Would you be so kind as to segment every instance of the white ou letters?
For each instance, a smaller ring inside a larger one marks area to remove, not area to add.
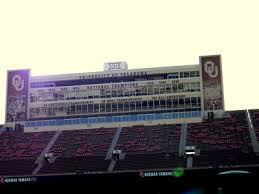
[[[219,74],[219,70],[218,65],[217,67],[213,61],[207,61],[204,65],[204,69],[207,74],[212,78],[216,78]]]
[[[23,81],[20,75],[14,75],[12,79],[12,84],[14,87],[16,91],[20,91],[23,90],[24,86],[24,79]]]

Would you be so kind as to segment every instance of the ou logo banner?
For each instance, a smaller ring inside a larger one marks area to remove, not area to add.
[[[24,79],[23,81],[20,75],[14,75],[12,79],[12,84],[16,91],[22,91],[24,87]]]
[[[215,65],[216,64],[212,61],[207,61],[204,65],[204,71],[212,78],[216,78],[219,74],[219,67]]]

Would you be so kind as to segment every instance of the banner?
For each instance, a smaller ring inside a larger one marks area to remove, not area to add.
[[[217,55],[213,56],[201,56],[200,59],[200,63],[202,67],[203,90],[204,102],[204,109],[205,111],[210,110],[223,110],[224,108],[223,89],[222,82],[221,59],[220,55]]]
[[[6,117],[6,122],[23,121],[27,120],[27,116],[28,98],[29,78],[30,74],[30,70],[15,70],[13,71],[8,71],[7,80],[7,86]]]

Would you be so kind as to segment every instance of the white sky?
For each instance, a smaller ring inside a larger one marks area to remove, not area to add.
[[[226,110],[253,108],[259,108],[259,89],[257,85],[259,81],[259,27],[258,23],[259,15],[259,0],[125,0],[0,0],[0,123],[4,123],[6,87],[6,69],[30,68],[33,75],[41,75],[65,73],[101,71],[104,62],[126,60],[130,69],[137,68],[194,64],[198,64],[200,55],[215,54],[222,54],[222,59],[225,100]]]

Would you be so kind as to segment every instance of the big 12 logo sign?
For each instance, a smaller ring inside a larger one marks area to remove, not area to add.
[[[118,63],[108,63],[108,70],[120,70],[121,68],[121,62],[116,62]]]
[[[127,69],[127,63],[124,61],[120,62],[116,62],[106,63],[104,65],[104,70],[106,71],[119,70],[123,70]]]

